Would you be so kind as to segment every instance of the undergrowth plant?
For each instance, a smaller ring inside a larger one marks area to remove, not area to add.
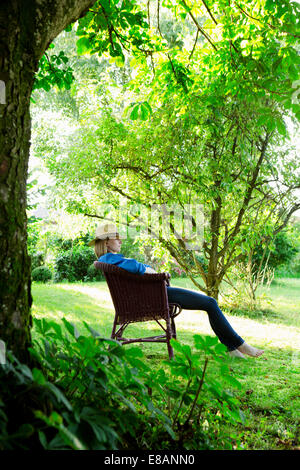
[[[153,372],[151,376],[157,395],[156,400],[172,421],[172,428],[176,434],[179,447],[189,449],[206,448],[210,449],[217,448],[233,448],[233,442],[239,447],[239,439],[233,432],[231,436],[224,435],[220,430],[219,423],[223,421],[233,425],[245,422],[245,416],[239,408],[239,401],[231,391],[232,387],[240,389],[242,385],[231,373],[227,359],[227,348],[219,342],[217,338],[194,335],[194,350],[188,345],[184,345],[173,339],[171,341],[172,345],[176,352],[175,357],[172,361],[164,361],[165,367]],[[209,366],[212,361],[218,366],[219,370],[220,381],[216,380],[215,375],[211,378],[208,372]],[[228,388],[224,388],[223,382],[227,383]]]
[[[88,332],[85,336],[71,323],[64,319],[63,325],[43,319],[34,319],[35,339],[29,351],[35,364],[32,368],[22,364],[9,351],[6,363],[0,366],[0,449],[73,449],[77,450],[120,449],[198,449],[235,448],[240,445],[235,435],[225,436],[220,430],[219,422],[224,420],[232,424],[243,422],[243,416],[239,409],[239,403],[229,388],[240,387],[240,383],[233,377],[226,361],[225,348],[215,338],[203,338],[196,334],[194,338],[194,350],[172,339],[176,355],[172,361],[163,361],[160,368],[151,368],[139,347],[126,348],[114,340],[103,338],[84,321],[83,324]],[[219,363],[221,378],[229,384],[227,389],[207,373],[211,360]]]

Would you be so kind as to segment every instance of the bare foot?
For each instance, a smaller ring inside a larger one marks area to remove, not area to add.
[[[248,355],[252,357],[257,357],[261,356],[264,352],[264,350],[261,350],[251,346],[244,342],[242,345],[237,348],[237,350],[244,354]]]
[[[245,360],[245,356],[239,351],[237,350],[239,349],[235,349],[235,350],[229,352],[228,355],[232,357],[244,358]]]

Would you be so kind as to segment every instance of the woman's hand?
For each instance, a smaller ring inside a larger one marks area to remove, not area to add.
[[[150,274],[157,273],[154,269],[150,267],[146,267],[145,274]]]

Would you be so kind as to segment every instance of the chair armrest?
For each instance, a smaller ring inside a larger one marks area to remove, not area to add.
[[[123,274],[127,277],[135,277],[133,278],[141,282],[165,281],[169,286],[170,273],[147,273],[140,275],[142,274],[134,274],[124,270],[126,274]]]
[[[166,282],[167,286],[170,286],[170,281],[171,277],[170,273],[167,272],[165,273],[167,278],[166,277]]]
[[[165,281],[167,286],[170,286],[170,280],[171,276],[170,273],[166,272],[162,272],[164,273],[155,273],[151,274],[149,273],[141,275],[138,276],[143,277],[147,277],[150,281],[163,280]],[[151,279],[150,277],[151,275]]]

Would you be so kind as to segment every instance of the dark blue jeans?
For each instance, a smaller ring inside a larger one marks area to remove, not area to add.
[[[217,302],[214,298],[196,292],[181,288],[171,287],[167,287],[167,290],[169,303],[178,303],[183,309],[192,310],[203,310],[207,312],[210,324],[214,332],[221,342],[231,351],[239,347],[244,341],[233,329],[220,309]]]

